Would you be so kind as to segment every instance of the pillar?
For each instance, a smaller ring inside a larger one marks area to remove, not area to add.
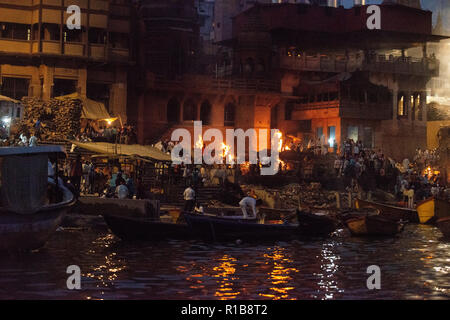
[[[123,125],[127,122],[127,72],[123,70],[116,70],[115,75],[115,82],[111,85],[110,94],[110,110],[111,116],[115,116],[120,117]]]
[[[81,96],[86,96],[87,94],[87,69],[79,69],[78,72],[77,91]]]
[[[54,67],[47,66],[45,65],[41,65],[40,70],[41,70],[41,74],[43,77],[42,100],[43,99],[44,101],[52,99],[51,98],[53,93],[53,89],[54,83],[53,84],[54,76]]]

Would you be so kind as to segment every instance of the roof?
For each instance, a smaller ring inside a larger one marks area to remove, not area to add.
[[[38,154],[47,153],[45,154],[52,153],[65,153],[65,148],[62,146],[54,145],[51,145],[47,146],[25,147],[0,147],[0,157],[10,156],[23,155]]]
[[[81,118],[95,120],[99,120],[110,119],[111,117],[106,109],[104,104],[90,99],[85,96],[83,96],[78,93],[74,93],[67,95],[54,98],[59,100],[72,99],[77,99],[82,101],[83,105],[82,113]]]
[[[6,96],[0,95],[0,102],[3,101],[4,101],[15,103],[17,104],[22,103],[20,101],[10,98]]]
[[[159,161],[172,161],[171,155],[164,153],[158,149],[154,147],[150,146],[136,145],[118,145],[110,143],[100,142],[92,142],[84,143],[77,141],[70,141],[70,142],[83,149],[87,150],[104,155],[119,155],[134,156],[138,156],[146,158],[150,158]]]

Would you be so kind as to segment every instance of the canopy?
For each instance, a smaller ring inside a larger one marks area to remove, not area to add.
[[[3,101],[11,102],[17,104],[21,103],[20,101],[10,98],[9,97],[0,95],[0,102]]]
[[[100,142],[92,142],[84,143],[76,141],[71,141],[71,143],[83,149],[91,151],[97,153],[105,155],[117,155],[138,156],[142,157],[149,158],[159,161],[171,161],[171,155],[164,153],[156,148],[151,146],[135,145],[124,145],[120,144],[118,145],[110,143]]]
[[[106,109],[104,104],[87,98],[86,96],[83,96],[78,93],[74,93],[67,95],[54,98],[59,100],[72,99],[77,99],[82,101],[83,105],[82,113],[81,118],[93,120],[104,120],[108,119],[113,120]]]

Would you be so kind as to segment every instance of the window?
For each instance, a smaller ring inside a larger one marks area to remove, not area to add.
[[[334,142],[336,138],[336,127],[334,126],[329,126],[328,129],[328,142],[330,146],[330,147],[334,147]]]
[[[180,104],[176,98],[171,98],[173,99],[170,99],[167,105],[167,113],[166,111],[167,117],[167,121],[170,123],[175,123],[179,122],[180,112]]]
[[[23,97],[28,96],[28,92],[30,80],[29,79],[21,78],[3,77],[2,82],[0,93],[5,96],[18,100],[21,100]]]
[[[107,39],[107,35],[106,30],[98,28],[90,28],[89,31],[89,43],[96,44],[105,44]]]
[[[357,142],[359,138],[359,132],[358,127],[354,126],[348,126],[347,133],[347,138],[350,139],[351,139],[355,142]]]
[[[77,80],[65,79],[61,79],[55,78],[54,81],[53,93],[53,97],[63,96],[77,92]]]
[[[82,38],[83,30],[73,29],[75,30],[69,30],[66,26],[64,29],[64,42],[73,42],[80,43],[82,42]]]
[[[236,108],[234,104],[232,103],[230,103],[225,106],[224,119],[224,125],[227,126],[234,126],[235,124],[235,114]]]
[[[21,40],[31,40],[31,25],[12,23],[1,23],[0,26],[0,36],[1,38],[5,38]]]
[[[287,102],[285,106],[285,120],[292,120],[292,116],[294,109],[294,103],[292,102]]]
[[[323,131],[323,127],[320,127],[316,128],[316,134],[317,138],[321,139],[324,134]]]
[[[396,114],[400,117],[407,116],[407,108],[405,99],[405,95],[404,94],[400,94],[398,101],[398,109],[397,107],[398,114]]]
[[[204,125],[209,125],[211,122],[211,105],[209,101],[204,101],[201,106],[200,111],[200,119]]]
[[[196,106],[194,102],[190,99],[184,103],[183,114],[183,120],[186,121],[192,121],[196,120]]]

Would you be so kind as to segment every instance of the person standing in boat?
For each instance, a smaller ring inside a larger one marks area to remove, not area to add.
[[[194,189],[190,185],[187,189],[185,189],[184,194],[183,194],[185,202],[184,211],[186,212],[190,212],[194,209],[195,203],[195,199],[196,195]]]
[[[72,166],[71,171],[71,182],[74,186],[76,190],[78,196],[80,192],[80,188],[82,175],[82,166],[81,155],[78,154],[76,159]]]
[[[248,215],[247,210],[251,211],[254,218],[256,218],[257,214],[257,210],[256,207],[261,205],[262,204],[260,199],[256,200],[255,198],[248,196],[242,199],[239,203],[240,206],[243,213],[244,219],[248,219]]]

